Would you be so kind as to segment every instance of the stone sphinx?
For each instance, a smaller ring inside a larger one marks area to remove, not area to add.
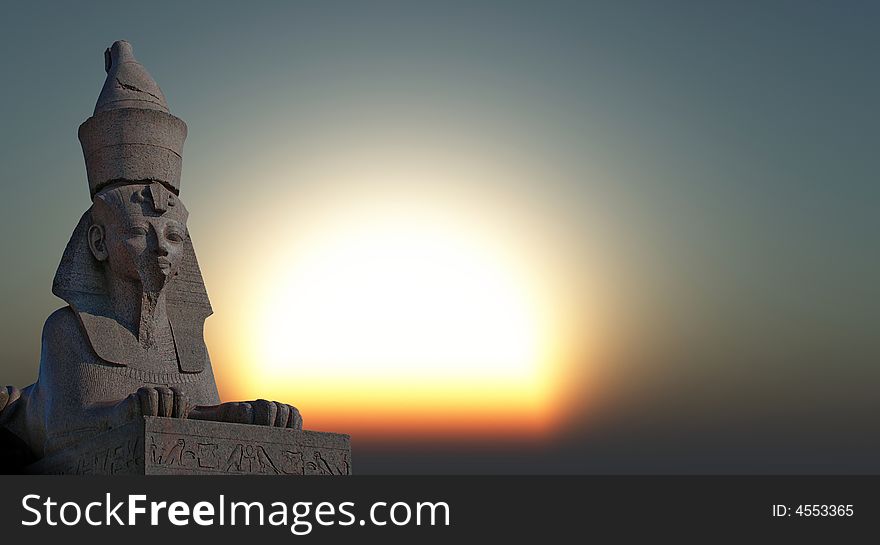
[[[24,465],[82,445],[86,441],[145,416],[254,425],[301,430],[303,421],[297,409],[287,404],[265,400],[221,403],[203,336],[203,324],[212,311],[187,228],[188,211],[179,196],[182,149],[187,130],[185,122],[170,114],[163,93],[135,57],[129,44],[120,40],[104,53],[107,78],[92,116],[78,128],[85,160],[92,206],[83,214],[63,254],[53,285],[53,293],[69,304],[50,315],[43,328],[38,381],[24,389],[0,388],[0,448],[9,464]],[[139,448],[156,456],[156,438]],[[237,445],[242,452],[262,446]],[[288,454],[302,457],[302,453],[288,450]],[[275,441],[288,441],[288,434]]]

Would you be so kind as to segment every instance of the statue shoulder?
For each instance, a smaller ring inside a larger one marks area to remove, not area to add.
[[[46,319],[43,329],[42,335],[43,351],[81,352],[87,345],[82,326],[76,314],[70,306],[66,306],[55,311]]]
[[[43,329],[43,336],[53,338],[60,334],[69,334],[74,327],[78,333],[79,327],[78,320],[73,310],[69,305],[54,311],[46,320]]]

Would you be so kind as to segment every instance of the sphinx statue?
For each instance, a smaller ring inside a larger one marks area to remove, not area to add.
[[[24,464],[37,460],[143,416],[252,424],[302,430],[302,418],[294,406],[266,400],[221,403],[203,333],[204,321],[212,312],[187,226],[188,211],[180,197],[182,150],[187,131],[186,123],[170,114],[163,92],[134,56],[130,44],[118,40],[105,53],[106,80],[93,113],[79,128],[92,204],[79,221],[64,252],[53,282],[53,293],[68,304],[48,316],[42,332],[39,376],[35,383],[24,388],[0,387],[0,462]]]

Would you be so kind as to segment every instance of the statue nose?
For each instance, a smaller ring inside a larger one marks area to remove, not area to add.
[[[167,256],[169,253],[169,246],[170,242],[160,233],[154,228],[151,230],[154,248],[157,254],[161,256]]]

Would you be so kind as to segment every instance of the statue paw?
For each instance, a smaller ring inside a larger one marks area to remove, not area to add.
[[[139,409],[142,416],[152,416],[178,418],[187,418],[190,408],[188,397],[176,387],[154,386],[156,387],[141,387],[133,396],[134,401]]]
[[[244,402],[231,402],[223,404],[223,420],[227,422],[261,425],[302,430],[302,418],[298,410],[290,405],[278,402],[259,399],[254,401]]]

